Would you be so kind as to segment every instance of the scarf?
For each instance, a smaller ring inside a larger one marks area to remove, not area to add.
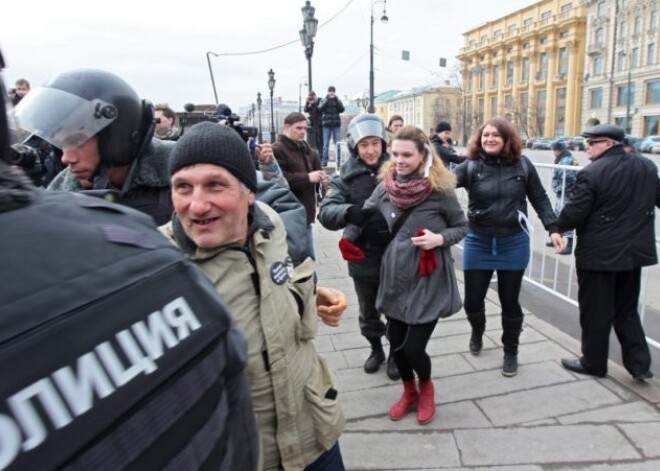
[[[428,178],[417,178],[406,181],[397,181],[395,172],[384,174],[383,182],[384,188],[393,204],[400,209],[405,209],[419,204],[425,200],[432,192],[432,188]]]

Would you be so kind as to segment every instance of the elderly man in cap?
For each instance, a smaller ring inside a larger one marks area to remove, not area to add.
[[[209,123],[201,123],[194,126],[180,138],[169,160],[174,210],[172,221],[160,229],[207,274],[230,309],[248,344],[248,368],[252,397],[260,433],[263,470],[302,470],[311,465],[324,466],[317,469],[344,469],[338,441],[346,420],[326,362],[317,354],[312,341],[317,332],[317,306],[322,321],[329,325],[337,325],[339,316],[345,307],[345,299],[340,291],[320,287],[314,297],[314,263],[309,259],[295,267],[287,253],[286,231],[281,219],[273,209],[255,199],[257,175],[246,145],[232,128]]]
[[[578,173],[572,196],[560,213],[558,224],[562,231],[577,229],[577,245],[575,251],[578,286],[578,299],[582,332],[582,356],[578,359],[563,359],[562,364],[566,369],[582,374],[603,377],[607,374],[608,349],[610,332],[613,327],[621,345],[624,367],[636,379],[642,381],[652,377],[650,353],[637,309],[641,281],[641,267],[657,263],[654,229],[655,207],[660,207],[660,181],[655,164],[647,158],[628,155],[623,148],[624,130],[618,126],[603,124],[590,127],[582,134],[586,139],[586,153],[591,162]]]

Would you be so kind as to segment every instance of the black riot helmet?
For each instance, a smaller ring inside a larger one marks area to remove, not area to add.
[[[153,105],[146,100],[141,100],[131,86],[118,76],[106,71],[95,69],[74,69],[60,73],[43,86],[31,90],[15,109],[15,114],[22,129],[29,134],[26,138],[36,135],[61,149],[63,145],[79,145],[94,136],[98,136],[98,147],[102,166],[125,166],[130,164],[143,152],[153,136],[155,122]]]

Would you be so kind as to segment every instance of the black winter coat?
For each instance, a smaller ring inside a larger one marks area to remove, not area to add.
[[[333,128],[341,126],[341,119],[339,115],[344,112],[344,108],[343,104],[337,96],[331,97],[327,96],[320,101],[319,110],[322,114],[322,126]]]
[[[451,168],[451,164],[458,165],[465,161],[467,159],[465,156],[461,156],[457,154],[455,149],[451,146],[447,147],[443,145],[444,143],[437,135],[433,135],[430,139],[431,142],[434,146],[436,152],[443,162],[446,168]]]
[[[557,232],[557,218],[543,185],[533,164],[527,157],[521,155],[521,159],[511,164],[499,156],[480,154],[470,172],[469,160],[454,168],[458,180],[457,187],[465,187],[469,193],[468,212],[469,227],[477,233],[496,237],[507,236],[520,232],[521,228],[518,211],[527,216],[527,200],[528,198],[546,229],[551,233]],[[521,160],[525,158],[527,170],[523,168]]]
[[[623,271],[658,263],[654,231],[655,207],[660,207],[660,181],[657,168],[653,162],[645,157],[627,155],[622,146],[617,145],[583,168],[578,174],[571,199],[561,212],[558,223],[561,231],[577,229],[576,267],[585,270],[610,271]]]

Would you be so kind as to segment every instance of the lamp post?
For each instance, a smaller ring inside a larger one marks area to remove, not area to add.
[[[369,97],[368,112],[373,114],[375,112],[374,99],[374,47],[373,40],[374,20],[373,7],[378,3],[383,3],[383,13],[380,19],[381,23],[388,23],[388,18],[386,12],[386,0],[374,0],[371,5],[370,28],[370,60],[369,83]]]
[[[311,6],[311,2],[309,0],[305,2],[305,6],[301,8],[303,19],[303,28],[299,31],[301,42],[304,48],[305,56],[308,63],[308,91],[312,91],[312,66],[311,61],[313,54],[314,44],[313,40],[316,34],[318,25],[318,20],[314,18],[315,8]]]
[[[210,55],[214,55],[215,57],[219,57],[219,54],[216,53],[209,50],[206,54],[207,61],[211,80],[213,88],[215,103],[217,106],[219,103],[218,98],[214,76],[210,60]]]
[[[625,134],[631,134],[631,125],[630,121],[631,115],[630,116],[631,107],[631,69],[629,64],[627,78],[627,99],[625,125]]]
[[[255,118],[255,105],[256,104],[252,103],[250,108],[252,120],[251,121],[251,125],[254,126]]]
[[[261,94],[259,91],[257,94],[258,121],[259,141],[263,143],[262,124],[261,112],[262,108],[262,101]]]
[[[272,67],[268,72],[268,85],[270,92],[270,112],[271,116],[270,127],[270,141],[272,144],[275,140],[274,118],[273,99],[273,92],[276,81],[274,77],[275,75],[274,70],[273,72]]]

